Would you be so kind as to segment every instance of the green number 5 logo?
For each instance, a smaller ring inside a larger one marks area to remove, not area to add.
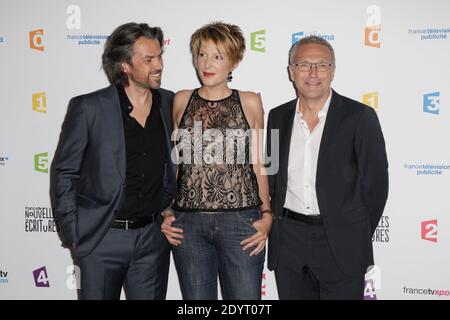
[[[46,151],[45,153],[35,154],[34,157],[34,165],[35,171],[46,173],[48,173],[48,154]]]
[[[265,30],[260,30],[251,33],[251,50],[259,52],[265,52],[265,41],[266,39],[265,34]]]

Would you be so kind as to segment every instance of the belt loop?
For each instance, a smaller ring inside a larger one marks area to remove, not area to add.
[[[128,218],[126,221],[125,219],[125,229],[128,230],[129,229],[128,226],[128,220],[129,222]]]

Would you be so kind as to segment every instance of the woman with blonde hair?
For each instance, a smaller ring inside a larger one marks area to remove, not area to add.
[[[178,184],[176,196],[171,208],[165,211],[161,230],[173,246],[173,251],[182,293],[184,299],[218,299],[217,280],[219,276],[223,299],[260,299],[266,241],[272,225],[272,213],[269,200],[268,182],[260,157],[260,137],[251,133],[263,129],[263,109],[260,96],[252,92],[245,92],[229,88],[228,83],[233,79],[231,75],[242,59],[245,49],[245,40],[239,26],[218,22],[204,25],[192,35],[190,45],[193,61],[201,85],[199,89],[179,91],[174,98],[173,121],[178,138],[182,137],[182,142],[177,144],[180,159],[178,169]]]

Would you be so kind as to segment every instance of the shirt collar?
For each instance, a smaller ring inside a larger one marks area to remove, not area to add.
[[[121,109],[126,115],[128,115],[132,112],[134,107],[133,106],[128,97],[125,91],[124,87],[117,87],[119,98]],[[151,91],[153,100],[152,103],[152,107],[155,106],[160,106],[161,99],[159,90],[153,89],[148,89]]]

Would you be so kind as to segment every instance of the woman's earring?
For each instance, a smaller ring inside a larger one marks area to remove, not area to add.
[[[227,78],[227,82],[231,82],[233,78],[232,73],[231,71],[230,71]]]

